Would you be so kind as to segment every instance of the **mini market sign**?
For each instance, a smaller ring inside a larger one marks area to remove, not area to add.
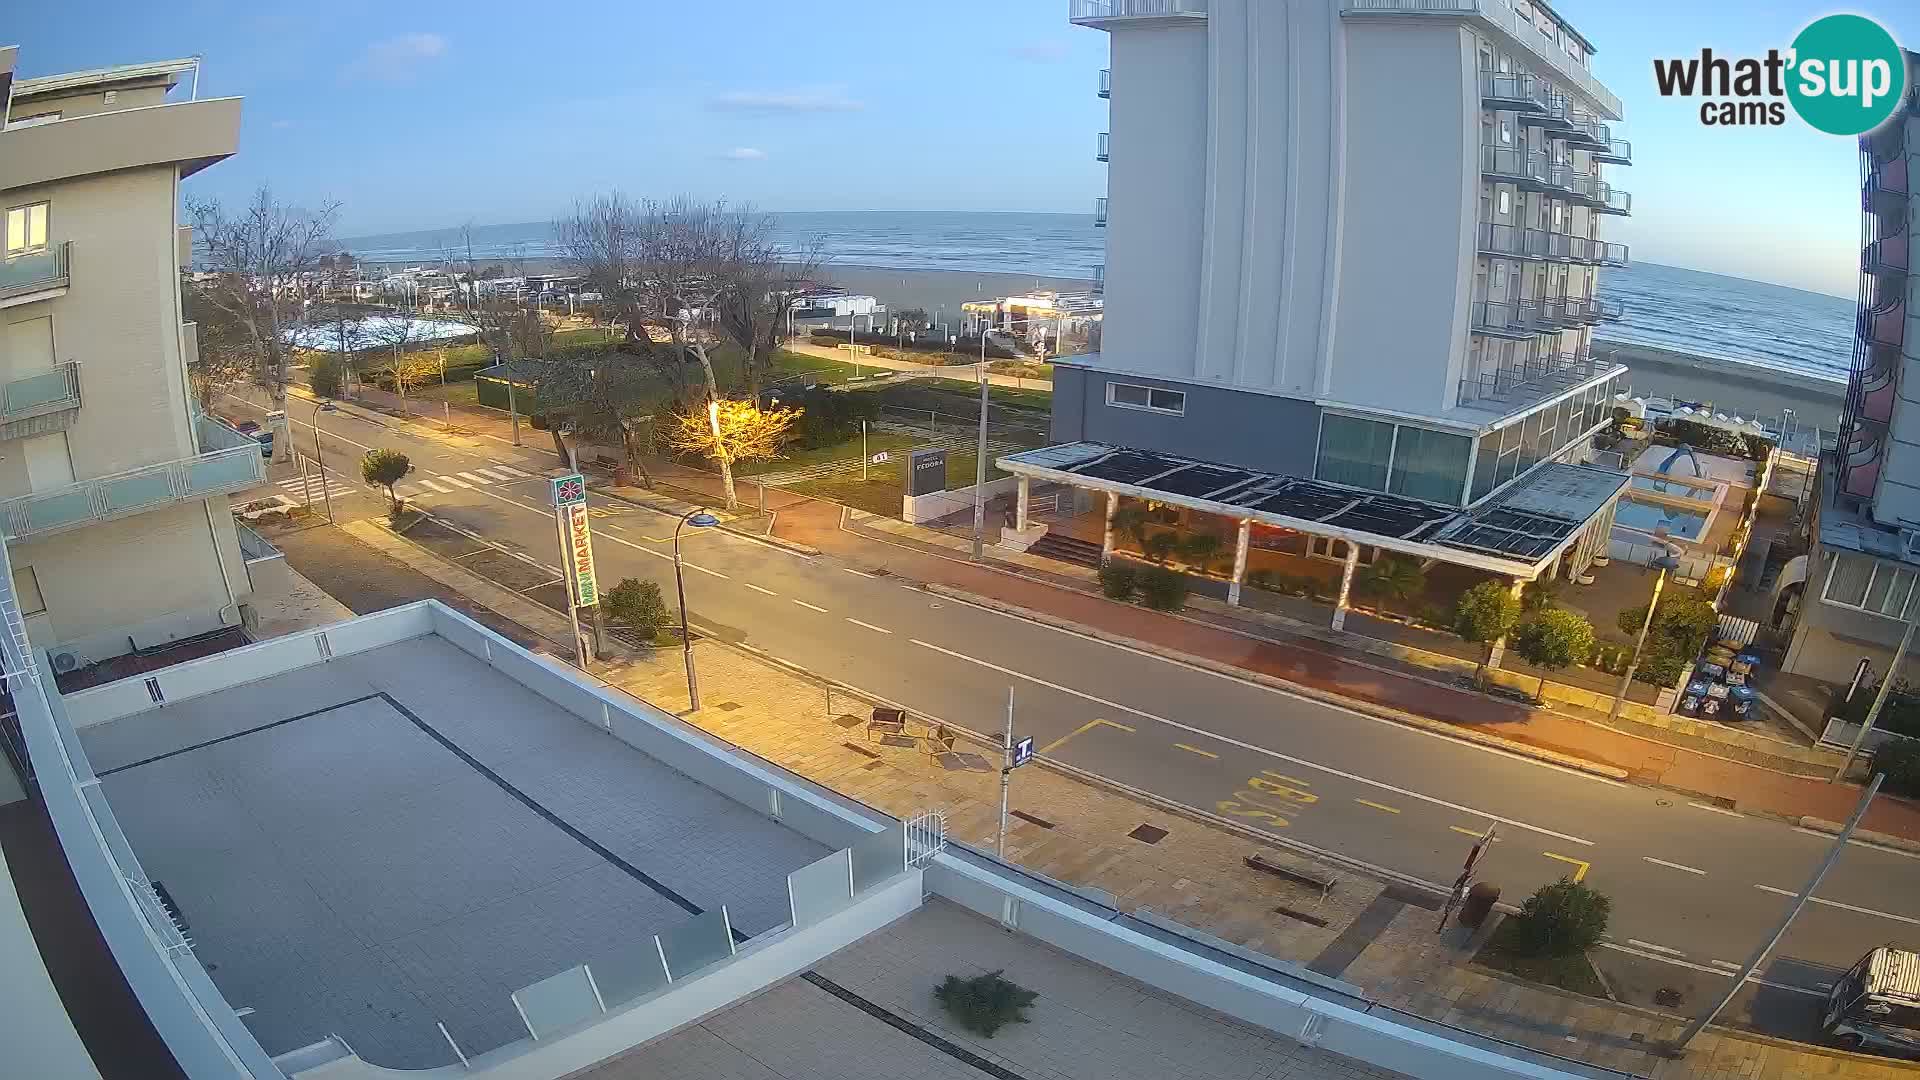
[[[589,513],[586,503],[586,483],[578,473],[551,479],[550,491],[567,566],[572,601],[575,607],[593,607],[598,601],[597,580],[591,546]]]

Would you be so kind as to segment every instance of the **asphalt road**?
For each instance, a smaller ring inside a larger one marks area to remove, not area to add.
[[[1450,884],[1474,838],[1497,823],[1497,837],[1478,874],[1516,902],[1547,882],[1572,873],[1613,897],[1612,947],[1623,962],[1656,962],[1648,987],[1665,975],[1724,986],[1714,974],[1741,965],[1825,852],[1828,838],[1768,819],[1748,817],[1673,794],[1598,778],[1435,735],[1253,683],[930,594],[911,585],[714,530],[687,530],[683,537],[688,605],[696,622],[722,637],[976,731],[999,731],[1012,686],[1018,734],[1034,736],[1044,754],[1130,785],[1392,871]],[[558,566],[554,526],[541,489],[552,455],[497,442],[470,453],[343,412],[321,417],[329,460],[345,467],[369,446],[393,446],[411,455],[417,471],[400,487],[437,516],[549,567]],[[1920,856],[1855,843],[1762,972],[1768,986],[1812,1010],[1825,983],[1873,945],[1920,945]],[[603,587],[626,576],[653,578],[672,594],[671,517],[611,503],[596,520],[595,552]],[[296,433],[307,447],[313,437],[296,408]]]

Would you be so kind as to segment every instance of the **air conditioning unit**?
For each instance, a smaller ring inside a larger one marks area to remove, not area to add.
[[[49,657],[55,674],[65,674],[76,670],[84,665],[84,659],[76,651],[68,649],[50,650]]]

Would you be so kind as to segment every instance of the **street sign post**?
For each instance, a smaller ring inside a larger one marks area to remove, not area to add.
[[[1030,736],[1019,739],[1013,746],[1011,763],[1010,768],[1017,768],[1031,761],[1034,755],[1034,738]]]
[[[557,532],[566,577],[569,614],[573,634],[576,665],[585,671],[588,650],[583,641],[580,627],[579,608],[598,605],[597,583],[590,539],[590,519],[586,502],[587,487],[582,475],[574,473],[550,479],[549,498],[554,508]]]
[[[1497,826],[1496,822],[1490,824],[1485,834],[1475,841],[1466,858],[1462,870],[1444,904],[1436,934],[1442,933],[1456,906],[1464,899],[1474,882],[1474,875],[1478,860],[1494,839]]]

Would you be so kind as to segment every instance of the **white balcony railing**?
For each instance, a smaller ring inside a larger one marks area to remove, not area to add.
[[[243,490],[265,480],[265,470],[259,444],[233,431],[246,445],[214,450],[189,458],[155,464],[87,480],[52,490],[0,500],[0,526],[9,540],[53,533],[157,508],[168,503]]]
[[[30,295],[68,286],[69,280],[69,264],[70,242],[62,242],[39,252],[0,259],[0,300]]]
[[[1108,220],[1108,199],[1104,197],[1097,197],[1094,201],[1094,226],[1099,227],[1106,227]]]
[[[1478,18],[1520,44],[1560,76],[1594,101],[1613,120],[1623,115],[1621,101],[1554,40],[1539,30],[1530,20],[1522,19],[1506,0],[1341,0],[1341,13],[1349,15],[1427,15]]]
[[[1207,14],[1207,0],[1069,0],[1069,19],[1073,22],[1097,27],[1110,20],[1135,19],[1203,17]]]

